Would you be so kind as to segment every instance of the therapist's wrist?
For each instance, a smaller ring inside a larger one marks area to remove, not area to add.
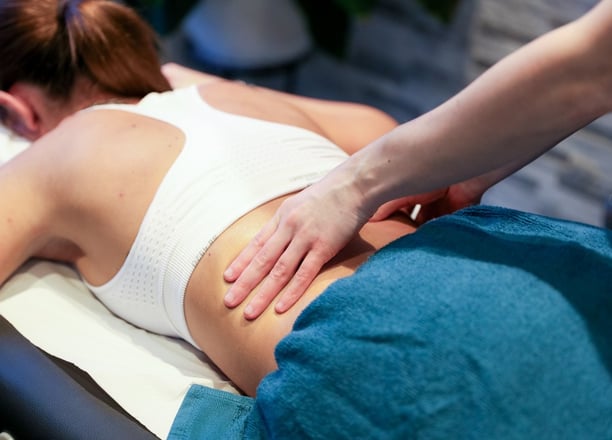
[[[364,217],[370,218],[377,210],[381,205],[392,199],[388,194],[388,185],[392,180],[392,176],[389,175],[389,167],[384,166],[387,160],[383,160],[379,151],[375,151],[374,145],[370,150],[366,149],[359,152],[352,156],[346,165],[348,165],[346,170],[347,178],[350,183],[350,190],[356,194],[356,199],[359,201],[358,208]]]

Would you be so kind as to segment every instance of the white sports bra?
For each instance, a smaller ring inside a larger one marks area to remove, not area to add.
[[[215,238],[240,217],[262,204],[310,185],[346,159],[346,153],[327,139],[306,129],[231,114],[214,109],[201,98],[196,86],[169,92],[149,94],[136,105],[112,104],[97,106],[90,109],[114,109],[136,113],[170,123],[183,131],[186,139],[182,150],[162,181],[143,220],[136,238],[122,267],[110,281],[101,286],[88,285],[91,291],[114,313],[135,325],[160,334],[180,337],[195,345],[188,331],[183,309],[185,289],[195,267]]]

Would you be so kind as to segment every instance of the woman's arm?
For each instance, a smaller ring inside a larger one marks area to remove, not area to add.
[[[46,223],[44,219],[49,208],[48,200],[40,195],[46,190],[39,180],[39,174],[35,173],[32,164],[28,164],[24,156],[30,155],[26,152],[0,167],[0,284],[4,283],[22,264],[36,253],[44,243],[46,231]]]
[[[489,173],[492,181],[526,163],[589,122],[612,109],[612,0],[604,0],[585,16],[540,38],[501,61],[455,97],[422,117],[398,127],[358,152],[322,180],[286,202],[279,211],[226,271],[226,280],[235,282],[228,293],[228,305],[235,305],[265,278],[259,292],[259,305],[266,305],[287,285],[276,307],[280,313],[292,305],[323,265],[341,249],[383,203],[400,197],[428,192]],[[299,267],[295,273],[283,268]]]

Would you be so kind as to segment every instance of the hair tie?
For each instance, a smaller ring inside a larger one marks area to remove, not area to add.
[[[79,8],[80,4],[86,0],[59,0],[58,5],[58,17],[57,17],[59,25],[64,31],[67,37],[67,43],[69,48],[70,58],[70,63],[73,69],[77,69],[79,62],[79,43],[76,39],[75,30],[75,26],[78,28],[81,24],[80,22],[82,19]]]
[[[57,20],[65,25],[67,25],[74,17],[80,13],[79,8],[80,4],[85,0],[59,0],[58,3],[57,16]]]

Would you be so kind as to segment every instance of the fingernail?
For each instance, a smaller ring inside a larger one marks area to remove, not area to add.
[[[235,297],[233,293],[232,292],[228,292],[224,297],[224,301],[226,305],[232,305],[235,299]]]
[[[223,275],[226,280],[228,279],[232,279],[232,278],[234,275],[233,269],[229,268],[224,271]]]
[[[254,311],[253,306],[249,305],[247,305],[244,310],[244,314],[248,317],[250,317],[253,313]]]

